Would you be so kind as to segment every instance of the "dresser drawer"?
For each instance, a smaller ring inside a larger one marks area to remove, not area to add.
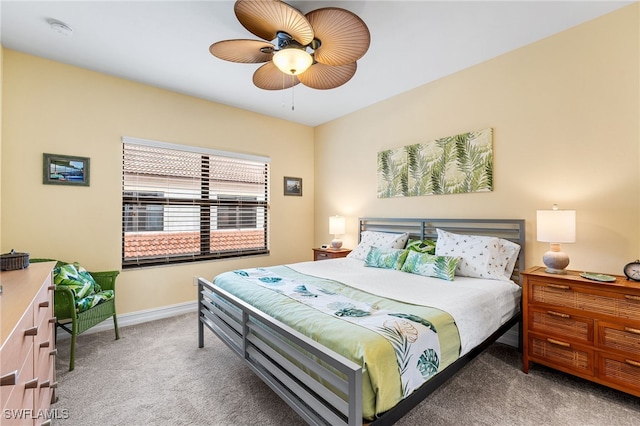
[[[22,380],[24,382],[25,378],[24,376],[25,372],[21,371],[24,361],[32,347],[34,339],[32,332],[34,332],[33,323],[33,312],[31,306],[24,314],[3,346],[0,352],[0,376],[4,377],[16,371],[18,372],[18,381]],[[15,386],[10,385],[0,386],[0,396],[2,401],[6,401]],[[31,360],[33,360],[33,354],[31,354]]]
[[[594,353],[592,349],[571,343],[565,340],[548,337],[529,334],[528,345],[528,352],[529,358],[533,361],[563,370],[571,370],[581,374],[593,376],[594,372]]]
[[[3,398],[4,405],[2,408],[2,425],[19,425],[32,424],[31,415],[30,411],[25,411],[33,408],[34,404],[35,383],[33,376],[34,361],[32,348],[30,347],[20,368],[18,380],[15,386],[10,386],[10,395],[7,395],[6,399]]]
[[[640,295],[634,292],[614,291],[610,289],[604,293],[596,288],[588,289],[570,282],[561,284],[542,281],[531,280],[530,303],[541,303],[581,310],[587,312],[607,315],[619,318],[640,321]]]
[[[49,276],[36,296],[33,303],[34,317],[34,324],[41,324],[43,320],[47,319],[53,316],[53,298],[54,288],[51,284],[51,277]]]
[[[640,357],[640,326],[636,327],[629,325],[605,322],[598,322],[597,329],[597,346],[602,349],[619,351],[633,354],[637,357]]]
[[[586,344],[593,344],[593,331],[594,327],[592,318],[583,317],[569,314],[561,310],[535,308],[531,307],[529,311],[528,326],[530,331],[557,336],[563,339],[580,342]]]
[[[636,354],[635,357],[628,357],[611,354],[599,353],[599,378],[606,381],[619,385],[618,388],[622,387],[622,390],[633,393],[640,396],[640,354]]]

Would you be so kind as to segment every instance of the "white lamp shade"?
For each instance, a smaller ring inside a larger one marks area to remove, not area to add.
[[[537,210],[537,240],[541,242],[558,243],[576,243],[576,210]]]
[[[341,235],[345,233],[345,218],[340,216],[333,216],[329,218],[329,233],[335,235]]]
[[[291,75],[297,75],[302,73],[308,69],[313,63],[313,59],[309,53],[304,50],[297,48],[286,48],[276,52],[272,59],[274,63],[283,73]]]

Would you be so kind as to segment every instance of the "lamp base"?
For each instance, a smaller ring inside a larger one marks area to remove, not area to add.
[[[566,269],[558,269],[547,267],[545,270],[546,273],[562,275],[568,274],[567,273]]]
[[[331,242],[331,249],[336,250],[340,249],[342,246],[342,240],[338,239],[339,238],[334,238]]]
[[[569,256],[565,253],[560,250],[560,244],[555,244],[551,244],[551,250],[544,253],[543,258],[543,262],[547,268],[546,268],[545,272],[553,274],[565,274],[567,273],[565,268],[569,265]]]

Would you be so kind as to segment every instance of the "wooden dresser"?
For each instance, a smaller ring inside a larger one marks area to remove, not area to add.
[[[547,274],[544,267],[533,267],[523,272],[523,371],[527,373],[531,362],[542,364],[640,397],[640,283],[626,280],[623,276],[616,276],[616,282],[600,282],[582,278],[579,271],[568,271],[567,275]]]
[[[0,402],[2,409],[0,413],[0,424],[5,425],[51,425],[49,405],[55,401],[57,384],[55,380],[55,319],[53,315],[53,303],[54,287],[52,283],[52,272],[55,262],[33,263],[23,270],[7,271],[0,272],[0,283],[2,290],[0,297],[0,385]]]
[[[313,248],[314,254],[314,261],[346,257],[352,250],[348,249],[329,249]]]

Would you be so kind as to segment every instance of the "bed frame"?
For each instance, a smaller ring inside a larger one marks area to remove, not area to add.
[[[204,346],[204,327],[209,328],[230,348],[275,392],[310,425],[340,425],[359,426],[363,424],[362,411],[362,367],[260,311],[202,277],[198,281],[198,303],[199,309],[198,336],[200,349]],[[401,233],[406,232],[414,239],[437,239],[436,227],[454,233],[497,236],[518,243],[521,249],[512,277],[516,283],[520,283],[520,271],[524,271],[525,225],[524,220],[510,219],[448,219],[360,218],[359,230]],[[520,322],[519,312],[485,341],[429,380],[395,407],[368,424],[373,426],[392,425],[512,327]]]

